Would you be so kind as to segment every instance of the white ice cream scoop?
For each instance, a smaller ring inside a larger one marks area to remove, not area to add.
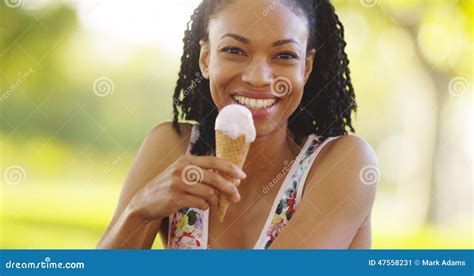
[[[236,139],[240,136],[244,135],[245,137],[246,143],[251,143],[255,140],[256,136],[256,132],[252,115],[249,109],[241,105],[237,104],[230,104],[221,109],[216,119],[215,126],[215,130],[218,130],[224,133],[233,139]]]

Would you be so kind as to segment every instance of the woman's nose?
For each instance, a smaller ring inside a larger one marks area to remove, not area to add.
[[[257,87],[261,87],[266,86],[271,84],[272,78],[272,72],[270,67],[264,58],[259,60],[251,63],[247,66],[245,71],[242,75],[242,80],[252,86]]]

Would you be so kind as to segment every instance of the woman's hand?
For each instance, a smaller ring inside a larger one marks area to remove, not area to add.
[[[240,201],[240,195],[235,185],[227,178],[234,178],[240,180],[246,177],[245,173],[238,167],[226,160],[210,156],[202,156],[182,155],[162,173],[154,178],[139,191],[133,198],[130,203],[129,207],[136,211],[145,220],[161,219],[166,217],[182,208],[192,207],[202,209],[206,209],[218,203],[218,195],[221,192],[229,196],[235,202]]]

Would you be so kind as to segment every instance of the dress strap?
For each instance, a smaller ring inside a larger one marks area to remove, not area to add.
[[[316,158],[323,148],[330,142],[342,136],[337,136],[335,137],[330,137],[325,140],[321,143],[317,144],[314,151],[309,153],[310,155],[305,166],[305,170],[303,171],[300,179],[299,182],[296,199],[295,200],[295,206],[297,207],[299,204],[301,200],[303,194],[303,190],[306,183],[306,179],[313,164],[316,159]]]
[[[194,124],[192,127],[191,131],[190,140],[187,147],[186,154],[187,155],[189,155],[191,151],[191,149],[193,145],[197,140],[199,137],[199,129],[198,124]]]

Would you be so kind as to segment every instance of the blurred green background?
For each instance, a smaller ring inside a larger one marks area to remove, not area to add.
[[[2,0],[0,4],[0,148],[2,180],[0,193],[0,248],[94,248],[112,216],[127,171],[144,137],[154,125],[171,119],[171,98],[179,66],[182,35],[188,19],[198,1],[94,1]],[[345,28],[353,81],[359,105],[355,120],[356,134],[367,140],[375,150],[379,159],[382,174],[373,214],[373,248],[473,248],[473,160],[474,122],[472,86],[473,82],[473,1],[437,0],[421,1],[355,0],[334,2]],[[162,248],[158,237],[153,248]]]

